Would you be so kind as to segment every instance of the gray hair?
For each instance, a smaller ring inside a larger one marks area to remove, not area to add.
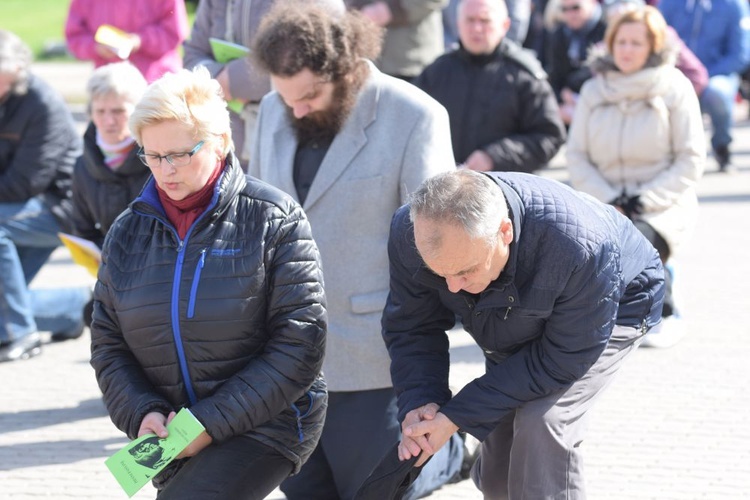
[[[113,95],[124,98],[129,103],[136,104],[141,98],[147,87],[147,82],[138,69],[129,62],[126,61],[104,65],[98,68],[93,71],[87,83],[87,92],[90,100],[107,95]]]
[[[508,216],[507,205],[501,189],[490,177],[474,171],[461,169],[436,175],[424,181],[416,191],[409,196],[411,221],[422,218],[435,222],[459,225],[471,239],[483,239],[489,244],[495,244],[502,220]],[[439,247],[439,240],[432,243]]]
[[[32,53],[28,45],[21,40],[18,36],[9,31],[0,29],[0,73],[11,75],[15,75],[15,82],[11,91],[16,94],[25,94],[28,88],[29,68],[32,61]]]

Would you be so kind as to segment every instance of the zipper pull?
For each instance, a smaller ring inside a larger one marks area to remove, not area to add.
[[[511,310],[511,307],[507,307],[506,310],[503,320],[507,320],[509,314]]]
[[[302,427],[302,415],[298,407],[293,403],[291,407],[295,413],[296,418],[297,432],[299,441],[301,444],[304,440],[304,435]]]

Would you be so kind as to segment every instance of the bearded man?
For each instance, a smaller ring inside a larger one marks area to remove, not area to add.
[[[390,360],[382,337],[380,321],[389,286],[387,243],[391,216],[423,180],[435,174],[455,169],[447,113],[440,104],[412,85],[379,72],[371,61],[379,55],[380,39],[379,29],[355,12],[337,13],[303,2],[292,5],[284,3],[268,13],[255,39],[254,56],[270,74],[274,90],[261,101],[249,173],[286,191],[298,200],[308,215],[323,262],[329,319],[325,370],[329,391],[329,406],[323,434],[317,448],[300,473],[281,484],[288,499],[350,499],[375,466],[400,438],[396,401],[389,372]],[[441,460],[437,456],[426,466],[407,498],[422,495],[446,482],[459,469],[463,452],[460,439]]]

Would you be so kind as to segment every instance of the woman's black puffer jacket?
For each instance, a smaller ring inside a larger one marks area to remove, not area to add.
[[[137,157],[138,148],[134,147],[123,163],[115,171],[106,165],[103,153],[96,143],[96,128],[91,122],[84,135],[84,146],[83,155],[77,160],[73,173],[73,207],[72,220],[74,233],[101,246],[109,228],[116,218],[141,191],[151,172]]]
[[[275,188],[243,174],[234,155],[230,154],[227,167],[219,180],[208,210],[196,220],[182,241],[165,216],[151,178],[141,194],[113,224],[104,243],[103,260],[95,290],[91,361],[113,423],[131,438],[135,438],[145,414],[189,408],[217,444],[244,433],[274,448],[295,463],[295,472],[313,450],[319,438],[328,400],[321,373],[327,323],[320,259],[305,213],[290,197]]]

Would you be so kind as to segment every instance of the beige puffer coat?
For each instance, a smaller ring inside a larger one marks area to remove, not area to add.
[[[698,100],[688,79],[670,63],[671,53],[651,55],[644,69],[629,75],[618,72],[610,54],[593,55],[591,64],[596,74],[582,89],[567,142],[567,162],[573,187],[608,204],[624,192],[628,196],[638,195],[643,207],[642,218],[664,237],[673,253],[689,234],[694,224],[697,208],[696,184],[703,172],[706,152],[706,142]]]

